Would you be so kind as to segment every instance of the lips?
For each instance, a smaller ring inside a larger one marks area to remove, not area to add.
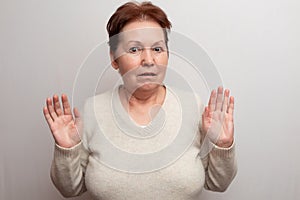
[[[138,76],[155,76],[158,75],[152,72],[146,72],[144,73],[138,74]]]

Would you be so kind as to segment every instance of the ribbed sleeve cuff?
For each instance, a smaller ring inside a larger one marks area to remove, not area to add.
[[[214,156],[217,156],[225,158],[230,158],[234,156],[235,150],[235,142],[233,142],[233,143],[230,147],[226,148],[220,147],[214,144],[214,147],[212,151],[211,150],[211,154]]]
[[[83,144],[82,145],[82,140],[81,142],[70,148],[66,148],[62,147],[57,144],[55,144],[55,150],[54,152],[55,156],[62,157],[71,157],[79,155]]]

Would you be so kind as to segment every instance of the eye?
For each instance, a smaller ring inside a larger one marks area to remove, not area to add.
[[[143,48],[137,47],[132,47],[129,49],[129,53],[135,54],[139,53],[142,49]]]
[[[162,47],[154,47],[153,50],[154,52],[159,53],[163,51],[164,51]]]

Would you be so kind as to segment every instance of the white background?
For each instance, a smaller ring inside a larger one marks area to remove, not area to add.
[[[204,1],[180,0],[152,1],[165,10],[173,24],[173,29],[189,37],[203,47],[214,62],[223,78],[225,86],[230,88],[236,99],[235,126],[239,171],[233,183],[225,193],[204,192],[202,197],[209,200],[228,199],[233,200],[298,199],[300,195],[300,146],[299,117],[300,81],[299,77],[300,51],[300,3],[296,0],[208,0]],[[0,0],[0,7],[0,125],[1,129],[0,148],[0,200],[16,200],[20,199],[43,200],[63,199],[50,182],[49,172],[53,151],[53,140],[42,114],[42,109],[45,99],[55,93],[71,95],[73,82],[78,68],[93,47],[107,39],[105,28],[108,18],[123,1],[43,0]],[[77,199],[87,199],[86,195]]]

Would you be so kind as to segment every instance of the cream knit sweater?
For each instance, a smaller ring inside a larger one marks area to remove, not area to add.
[[[147,127],[140,127],[131,120],[120,103],[117,89],[96,96],[87,101],[84,111],[84,135],[80,144],[68,149],[55,145],[54,157],[51,169],[51,177],[54,184],[64,197],[78,196],[87,190],[95,200],[139,200],[143,199],[152,200],[197,200],[203,188],[214,191],[225,191],[235,176],[237,169],[235,157],[235,146],[233,145],[229,148],[222,148],[215,146],[205,158],[199,158],[200,142],[199,124],[194,122],[201,122],[201,109],[195,109],[190,103],[194,97],[184,92],[167,88],[166,97],[161,109],[155,116]],[[143,158],[134,160],[130,157],[123,157],[114,151],[108,151],[112,147],[107,144],[107,140],[120,150],[133,154],[138,154]],[[176,146],[164,155],[157,154],[158,159],[152,161],[143,155],[159,152],[169,146]],[[186,144],[190,144],[182,151],[177,149],[183,148]]]

